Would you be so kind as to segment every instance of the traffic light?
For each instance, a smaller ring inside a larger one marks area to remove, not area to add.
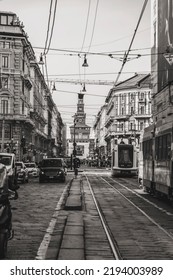
[[[27,152],[27,151],[26,147],[23,147],[23,154],[26,154]]]
[[[26,143],[26,140],[24,136],[21,138],[21,147],[25,147]]]

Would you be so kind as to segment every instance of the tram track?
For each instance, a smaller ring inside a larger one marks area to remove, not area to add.
[[[110,229],[107,224],[105,218],[98,202],[97,201],[96,197],[94,193],[91,185],[89,181],[87,176],[85,175],[90,191],[95,204],[95,206],[99,215],[100,219],[106,235],[111,249],[115,259],[118,260],[122,259],[120,252],[113,237],[112,236]]]
[[[117,183],[122,187],[130,192],[134,194],[140,198],[144,201],[153,206],[162,212],[163,212],[170,216],[173,216],[173,213],[172,213],[164,208],[159,206],[158,205],[157,203],[152,201],[147,198],[145,198],[142,194],[141,196],[142,191],[138,186],[138,185],[133,182],[133,183],[130,181],[126,179],[118,178],[118,180],[112,179],[114,178],[109,178],[109,181],[111,181],[115,183]],[[131,187],[132,186],[132,187],[133,188],[129,187],[126,186],[129,185],[129,183]],[[103,179],[105,178],[103,177],[102,177]],[[125,185],[126,183],[127,185]],[[141,194],[140,192],[141,190]]]
[[[109,177],[103,176],[85,175],[86,179],[90,186],[92,195],[96,206],[103,223],[107,230],[111,239],[113,244],[116,244],[115,249],[119,251],[118,255],[123,259],[169,259],[173,257],[173,248],[172,244],[173,238],[173,214],[158,208],[156,204],[149,201],[145,198],[135,191],[135,183],[131,189],[126,186],[122,183],[115,180]],[[154,215],[158,218],[156,220]]]

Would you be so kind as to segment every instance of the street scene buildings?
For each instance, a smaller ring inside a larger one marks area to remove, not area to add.
[[[26,161],[26,160],[39,162],[44,156],[59,156],[63,154],[62,145],[63,140],[62,138],[64,125],[59,111],[52,98],[51,89],[47,84],[35,56],[32,46],[24,29],[23,23],[20,22],[16,14],[9,12],[0,12],[0,128],[0,139],[1,151],[11,152],[15,152],[17,159]]]
[[[89,149],[90,143],[90,128],[86,123],[86,115],[84,112],[84,94],[79,94],[78,98],[77,111],[74,117],[74,125],[70,129],[71,138],[65,146],[66,138],[63,130],[65,127],[59,111],[52,98],[52,90],[46,81],[40,67],[43,63],[42,58],[38,63],[31,44],[28,39],[28,35],[24,32],[24,27],[15,14],[4,12],[0,12],[0,33],[1,37],[0,46],[0,57],[1,61],[0,76],[1,83],[0,88],[1,130],[0,135],[2,151],[15,152],[18,159],[39,161],[44,157],[49,156],[72,155],[74,148],[74,139],[76,142],[76,156],[82,159],[96,159],[98,164],[105,164],[106,160],[110,165],[113,142],[117,139],[126,139],[125,142],[139,141],[140,132],[151,122],[151,86],[150,75],[138,74],[117,85],[110,90],[104,104],[98,113],[93,127],[95,132],[94,149]]]
[[[0,11],[0,259],[17,260],[93,260],[89,264],[95,268],[89,272],[96,272],[94,260],[98,261],[123,260],[123,269],[105,264],[105,275],[124,276],[159,276],[166,271],[164,262],[152,265],[151,260],[173,260],[173,62],[173,0],[132,0],[81,1],[77,0],[59,1],[57,10],[57,1],[35,1],[33,9],[28,1],[14,0],[17,7],[9,0],[0,2],[7,11]],[[23,15],[34,39],[30,41],[23,24],[17,14]],[[26,270],[15,268],[15,275],[25,275]],[[136,260],[149,260],[145,265],[136,264]],[[95,275],[97,279],[102,270],[98,268]],[[87,271],[82,268],[79,272],[84,276]],[[131,266],[126,265],[127,260],[134,261]],[[8,12],[9,6],[16,10]],[[45,2],[50,2],[49,11]],[[51,262],[51,272],[55,265]],[[45,25],[45,14],[48,20]]]

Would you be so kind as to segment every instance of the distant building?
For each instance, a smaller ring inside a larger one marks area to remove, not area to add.
[[[135,143],[137,146],[139,143],[139,139],[141,132],[146,127],[152,122],[151,103],[152,96],[151,95],[151,78],[150,74],[135,74],[134,76],[124,81],[119,83],[110,90],[107,97],[105,101],[105,105],[101,108],[97,116],[94,126],[96,146],[96,153],[98,157],[98,161],[102,164],[104,159],[110,163],[111,159],[112,152],[114,148],[115,143],[119,143],[122,141],[125,143]]]
[[[89,127],[86,123],[86,115],[84,111],[84,94],[80,93],[78,95],[77,112],[74,117],[74,125],[70,127],[70,129],[71,139],[69,140],[68,147],[68,153],[69,155],[74,154],[74,146],[75,144],[76,157],[79,157],[80,159],[84,159],[88,157],[89,156],[90,136],[90,125]]]
[[[96,119],[94,125],[95,142],[95,149],[94,158],[98,158],[98,164],[101,165],[105,164],[105,162],[107,158],[107,141],[106,143],[105,138],[106,132],[107,130],[105,126],[106,120],[106,112],[107,104],[105,103],[101,108],[96,117]]]

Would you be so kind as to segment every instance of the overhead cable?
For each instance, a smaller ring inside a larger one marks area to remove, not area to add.
[[[94,22],[92,32],[91,38],[87,53],[90,51],[91,46],[94,34],[96,21],[98,8],[99,0],[97,0],[96,8],[95,13]]]
[[[120,70],[115,81],[114,85],[115,87],[118,81],[120,76],[125,64],[127,61],[128,56],[131,49],[131,47],[135,38],[138,28],[142,18],[144,12],[147,4],[148,2],[148,0],[145,0],[143,5],[142,10],[139,17],[134,33],[131,41],[127,52],[125,52],[122,65]]]

